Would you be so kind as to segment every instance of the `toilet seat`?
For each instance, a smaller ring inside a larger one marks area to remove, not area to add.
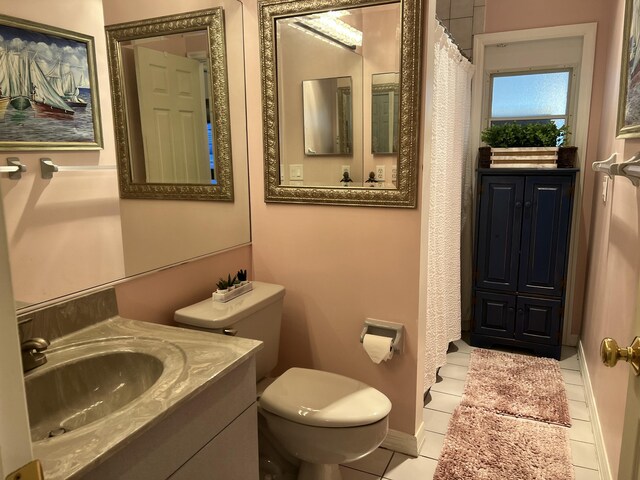
[[[391,403],[387,397],[377,390],[359,381],[333,373],[316,370],[299,368],[290,368],[265,389],[260,399],[260,407],[269,412],[299,424],[324,427],[351,427],[367,425],[380,421],[388,415],[391,409]]]

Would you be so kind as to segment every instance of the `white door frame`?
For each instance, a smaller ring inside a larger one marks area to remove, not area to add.
[[[33,457],[32,452],[23,375],[21,361],[17,322],[10,270],[8,247],[2,197],[0,197],[0,283],[1,287],[0,292],[0,479],[3,479],[10,473],[31,461]]]
[[[578,335],[571,334],[577,253],[577,234],[583,197],[584,174],[586,167],[586,155],[595,53],[597,24],[593,23],[570,25],[474,35],[474,64],[476,68],[472,88],[471,131],[469,158],[474,159],[474,168],[479,145],[482,117],[483,85],[485,54],[486,47],[503,43],[508,43],[576,37],[582,37],[583,44],[579,80],[577,88],[578,98],[575,114],[574,130],[572,134],[574,145],[578,147],[577,166],[580,170],[576,183],[572,221],[572,233],[570,241],[563,333],[563,344],[577,345]]]

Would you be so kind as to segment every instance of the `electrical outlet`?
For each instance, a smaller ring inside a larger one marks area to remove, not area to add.
[[[395,165],[392,169],[391,174],[393,184],[394,183],[396,183],[397,179],[397,168]]]
[[[384,165],[377,165],[376,168],[376,180],[379,181],[385,181],[385,176],[386,170]]]
[[[291,164],[289,167],[289,179],[294,181],[297,180],[303,180],[303,165],[301,164]]]

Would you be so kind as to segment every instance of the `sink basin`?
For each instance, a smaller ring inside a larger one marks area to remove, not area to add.
[[[47,352],[48,363],[26,375],[25,383],[32,441],[36,442],[59,436],[78,429],[120,411],[150,391],[167,372],[176,368],[167,369],[156,343],[138,339],[126,339],[119,342],[108,341],[83,344]]]

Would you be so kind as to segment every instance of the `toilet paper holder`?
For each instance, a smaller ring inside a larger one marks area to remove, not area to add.
[[[401,353],[403,348],[403,325],[398,323],[391,322],[369,318],[366,318],[360,337],[360,343],[363,343],[365,334],[383,336],[388,337],[393,339],[392,346],[394,353]]]

